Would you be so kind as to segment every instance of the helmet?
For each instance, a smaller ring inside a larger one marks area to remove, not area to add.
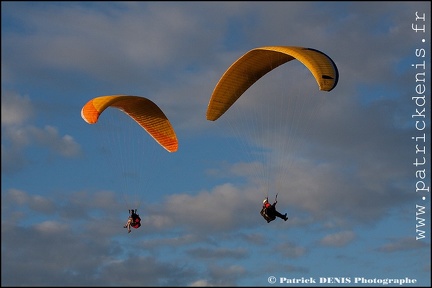
[[[267,198],[263,200],[263,204],[269,201],[268,200]]]

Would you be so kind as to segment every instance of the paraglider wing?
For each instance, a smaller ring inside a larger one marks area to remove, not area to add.
[[[119,109],[128,115],[134,120],[158,142],[165,149],[170,152],[175,152],[178,148],[178,141],[174,130],[166,116],[162,111],[155,103],[148,99],[143,97],[126,95],[112,95],[110,96],[104,96],[93,98],[82,107],[81,114],[82,118],[89,124],[95,124],[105,109],[109,107],[113,107]]]
[[[332,59],[322,52],[314,49],[301,47],[289,46],[269,46],[254,49],[246,53],[231,65],[225,72],[217,84],[214,90],[208,105],[206,116],[208,120],[215,121],[229,109],[233,104],[246,90],[267,73],[281,65],[292,60],[296,59],[305,65],[313,75],[316,80],[320,90],[326,91],[330,91],[337,85],[338,79],[338,71],[336,66]]]

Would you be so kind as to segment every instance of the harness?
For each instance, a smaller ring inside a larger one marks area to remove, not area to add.
[[[135,228],[136,229],[140,227],[141,225],[140,220],[141,222],[141,220],[138,214],[134,214],[133,216],[132,214],[132,220],[131,227]]]
[[[276,219],[276,216],[274,212],[275,208],[274,205],[271,205],[271,206],[267,208],[265,207],[262,208],[260,212],[260,213],[262,216],[268,223]],[[275,204],[277,201],[277,195],[279,194],[276,194],[275,199]],[[268,201],[268,196],[267,199]]]

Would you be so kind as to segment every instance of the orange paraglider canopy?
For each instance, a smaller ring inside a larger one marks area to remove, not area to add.
[[[155,103],[148,99],[140,96],[122,95],[111,95],[109,96],[102,96],[94,98],[87,102],[83,107],[81,111],[82,118],[89,124],[95,124],[105,109],[109,107],[113,107],[122,111],[128,115],[146,131],[165,149],[170,152],[174,152],[178,150],[178,141],[174,130],[169,120],[163,112]]]

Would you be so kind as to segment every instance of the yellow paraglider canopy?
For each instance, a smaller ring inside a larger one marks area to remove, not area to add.
[[[313,75],[317,82],[320,90],[326,91],[330,91],[337,85],[338,79],[338,70],[332,59],[322,52],[311,48],[291,46],[267,46],[265,47],[257,48],[249,51],[232,64],[225,72],[217,84],[214,90],[208,105],[207,114],[207,120],[215,121],[229,109],[233,104],[246,90],[267,73],[281,65],[292,60],[296,59],[305,65]]]

